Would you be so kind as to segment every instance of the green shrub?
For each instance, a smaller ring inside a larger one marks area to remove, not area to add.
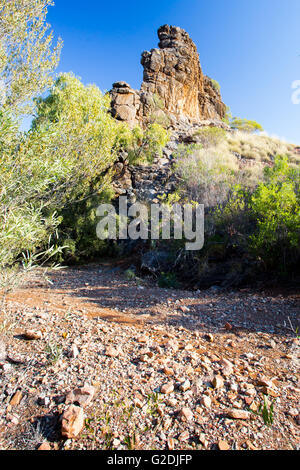
[[[265,181],[261,183],[253,191],[240,186],[234,188],[226,205],[217,209],[214,214],[216,227],[227,235],[227,243],[243,251],[248,257],[252,257],[267,270],[272,270],[281,273],[291,273],[297,266],[300,255],[300,217],[299,172],[289,166],[287,157],[277,156],[273,168],[265,168]]]
[[[155,157],[161,157],[163,148],[167,143],[169,139],[169,134],[162,126],[156,123],[150,124],[144,131],[139,127],[134,128],[130,133],[122,131],[121,137],[119,141],[120,146],[126,150],[128,154],[128,160],[130,164],[151,163]]]
[[[217,81],[213,79],[211,79],[212,84],[214,89],[215,89],[216,92],[220,93],[221,89],[221,87],[218,81]]]
[[[0,105],[4,107],[14,115],[21,115],[32,110],[32,98],[47,90],[53,83],[53,72],[58,65],[62,44],[61,39],[53,47],[53,33],[50,29],[46,19],[49,6],[53,4],[52,0],[5,0],[0,3],[0,80],[1,86],[0,95]]]
[[[176,150],[173,154],[174,158],[178,160],[180,160],[184,158],[188,158],[188,157],[193,155],[196,151],[201,150],[202,146],[201,144],[191,143],[193,144],[186,144],[182,143],[178,145]]]
[[[48,97],[37,101],[36,117],[31,130],[26,133],[18,133],[12,119],[3,113],[0,117],[0,137],[1,152],[0,167],[0,215],[2,230],[1,235],[2,249],[0,255],[2,265],[9,265],[24,251],[43,250],[55,233],[59,235],[58,243],[64,239],[73,239],[72,232],[79,238],[91,233],[86,228],[90,215],[88,207],[84,207],[85,213],[79,214],[80,204],[90,200],[93,196],[100,198],[109,191],[111,174],[109,170],[116,158],[115,140],[119,129],[116,121],[108,114],[109,100],[94,86],[86,87],[72,75],[62,75],[51,90]],[[57,226],[63,222],[63,231],[56,231]],[[96,231],[94,226],[94,235],[96,239]],[[81,218],[86,218],[85,223]]]
[[[263,131],[263,127],[258,123],[256,121],[244,119],[236,117],[233,117],[230,122],[230,126],[232,129],[241,131],[249,133],[254,133],[258,131]]]
[[[294,265],[300,254],[300,202],[299,185],[300,175],[299,170],[293,170],[289,167],[287,157],[277,157],[273,168],[267,168],[265,172],[266,178],[266,182],[259,185],[251,198],[250,207],[257,221],[257,228],[254,234],[250,238],[251,242],[250,245],[253,252],[263,260],[266,266],[272,268],[277,267],[287,272],[289,266]]]
[[[171,288],[175,289],[179,288],[179,283],[176,277],[176,274],[172,273],[164,273],[162,272],[158,280],[158,286],[162,288]]]

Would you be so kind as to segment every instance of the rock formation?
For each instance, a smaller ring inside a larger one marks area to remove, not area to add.
[[[219,90],[214,85],[211,79],[203,75],[196,46],[186,32],[181,28],[165,25],[158,29],[159,49],[143,52],[141,62],[144,68],[143,82],[140,91],[135,91],[125,82],[116,82],[111,92],[112,102],[112,115],[120,120],[127,122],[131,127],[137,124],[144,125],[153,110],[155,96],[159,97],[164,111],[174,124],[179,121],[187,121],[193,123],[203,120],[221,120],[225,115],[226,107],[222,101]]]

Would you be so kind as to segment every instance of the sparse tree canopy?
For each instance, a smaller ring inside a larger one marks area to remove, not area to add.
[[[230,124],[231,128],[236,130],[245,131],[243,132],[253,133],[259,131],[263,131],[263,127],[258,123],[256,121],[244,119],[236,117],[235,117],[231,120]]]
[[[50,87],[52,83],[52,73],[58,65],[62,43],[61,39],[53,46],[53,34],[46,20],[48,6],[53,4],[52,0],[0,0],[0,103],[17,115],[30,111],[32,98]]]

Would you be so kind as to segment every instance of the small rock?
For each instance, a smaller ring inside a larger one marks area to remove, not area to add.
[[[209,396],[205,395],[201,398],[200,402],[205,408],[210,409],[212,404],[211,398]]]
[[[41,444],[38,448],[38,450],[45,451],[51,451],[51,447],[49,443],[47,442],[45,442]]]
[[[142,355],[141,355],[139,359],[141,363],[142,362],[145,363],[149,362],[150,359],[148,355],[146,354]]]
[[[164,374],[168,376],[170,376],[174,375],[174,370],[172,368],[166,367],[163,369]]]
[[[82,430],[84,425],[84,420],[85,418],[83,409],[79,407],[74,405],[70,405],[63,414],[62,419],[62,425],[61,430],[62,436],[67,438],[72,439],[78,436]]]
[[[84,387],[76,389],[72,391],[67,394],[65,403],[68,404],[77,404],[82,407],[84,408],[90,404],[94,397],[96,390],[93,386],[85,384]]]
[[[225,377],[227,377],[233,374],[233,371],[234,367],[232,363],[228,360],[224,358],[224,359],[221,360],[221,365],[223,366],[222,368],[222,372]]]
[[[112,346],[108,346],[105,352],[105,355],[109,357],[114,358],[118,357],[120,355],[121,351],[117,349]]]
[[[6,416],[6,420],[10,423],[12,423],[14,425],[18,425],[19,423],[19,416],[12,414],[7,414]]]
[[[276,398],[280,396],[280,394],[274,390],[274,389],[270,387],[264,386],[263,388],[262,386],[261,392],[262,390],[263,394]]]
[[[194,416],[190,408],[185,407],[180,411],[179,415],[182,421],[186,422],[191,421],[193,420]]]
[[[161,393],[164,394],[169,394],[173,392],[174,390],[174,386],[173,382],[169,382],[163,385],[162,386],[160,390]]]
[[[0,361],[5,361],[7,356],[6,350],[6,346],[4,342],[0,339]]]
[[[190,310],[189,308],[185,306],[181,306],[180,309],[183,313],[187,313],[191,311]]]
[[[215,376],[212,381],[212,384],[215,389],[219,389],[223,388],[224,384],[224,381],[222,377],[218,375],[219,376]]]
[[[13,396],[10,401],[10,405],[12,406],[16,406],[19,405],[23,396],[22,392],[18,390]]]
[[[190,381],[188,380],[185,381],[185,382],[180,385],[179,389],[184,392],[190,389],[191,385]]]
[[[170,417],[168,417],[165,421],[163,425],[164,430],[166,430],[166,431],[171,427],[172,423],[172,418]]]
[[[206,338],[208,342],[212,343],[214,340],[214,336],[210,333],[209,333],[205,335],[205,340]]]
[[[177,403],[177,400],[172,398],[171,398],[167,400],[166,403],[167,405],[171,407],[175,407]]]
[[[218,443],[218,446],[219,450],[224,450],[222,451],[230,450],[230,447],[228,443],[224,440],[220,440]]]
[[[114,438],[116,439],[113,439],[112,443],[113,447],[118,447],[120,444],[120,440],[118,438]]]
[[[271,382],[272,381],[263,376],[259,376],[257,379],[257,384],[260,386],[264,386],[272,388],[273,387],[273,383]]]
[[[9,372],[12,368],[12,365],[7,363],[3,364],[0,364],[0,367],[4,373],[5,373]]]
[[[79,355],[79,350],[76,344],[74,343],[71,347],[69,356],[70,358],[74,358],[74,359],[78,357]]]
[[[199,438],[200,443],[206,448],[204,449],[207,449],[209,444],[204,433],[200,433]]]
[[[184,442],[188,441],[190,436],[188,431],[184,431],[179,435],[178,439],[180,442]]]
[[[250,412],[244,410],[236,409],[231,409],[233,410],[229,410],[228,415],[230,418],[237,419],[246,420],[250,419]]]
[[[41,340],[43,337],[43,335],[41,331],[27,330],[26,332],[25,330],[24,337],[28,340]]]
[[[167,442],[168,448],[171,451],[175,449],[175,442],[173,438],[168,438]]]
[[[171,340],[166,344],[166,348],[169,349],[173,350],[173,352],[177,352],[179,349],[179,345],[177,341],[175,340]]]
[[[137,342],[139,343],[146,344],[148,341],[148,337],[144,335],[145,336],[141,336],[137,338]]]

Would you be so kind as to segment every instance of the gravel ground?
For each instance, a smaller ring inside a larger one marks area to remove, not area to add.
[[[151,279],[127,280],[122,267],[103,264],[55,272],[46,280],[39,271],[23,287],[6,296],[0,319],[0,449],[64,449],[176,449],[298,449],[300,444],[299,383],[299,339],[296,334],[299,323],[299,294],[283,295],[247,290],[221,292],[218,288],[194,292],[158,288]],[[74,426],[66,431],[70,411],[76,415]],[[273,403],[273,421],[266,425]],[[264,417],[260,406],[266,403]]]

